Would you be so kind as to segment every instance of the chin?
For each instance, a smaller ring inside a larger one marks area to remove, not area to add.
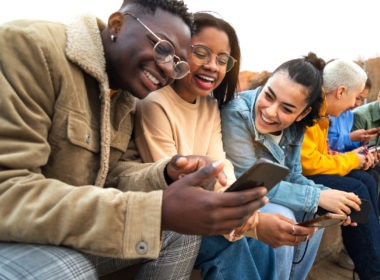
[[[207,91],[209,92],[202,92],[198,94],[197,95],[197,96],[204,97],[208,96],[212,94],[212,90],[211,92]]]
[[[256,123],[255,124],[256,129],[259,133],[264,134],[270,133],[267,131],[268,130],[264,128],[264,129],[259,125]]]
[[[132,90],[134,91],[129,91],[133,96],[139,99],[143,99],[149,95],[150,91],[146,90]]]

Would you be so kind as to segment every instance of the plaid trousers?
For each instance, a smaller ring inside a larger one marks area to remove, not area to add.
[[[103,276],[132,265],[141,264],[138,274],[134,279],[169,279],[182,280],[189,279],[200,246],[201,236],[184,235],[168,231],[163,233],[162,248],[158,259],[153,260],[141,259],[128,260],[84,254],[69,248],[57,246],[35,244],[13,243],[8,243],[0,242],[0,280],[16,280],[20,279],[31,280],[85,280],[98,279],[99,276]]]

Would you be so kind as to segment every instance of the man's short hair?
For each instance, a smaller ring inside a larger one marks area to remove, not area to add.
[[[181,0],[124,0],[124,1],[119,11],[125,11],[127,6],[131,5],[135,5],[136,7],[141,8],[143,12],[150,13],[148,12],[154,13],[157,8],[159,8],[175,15],[179,16],[190,28],[192,31],[193,22],[193,18],[192,13],[188,11],[187,5]]]

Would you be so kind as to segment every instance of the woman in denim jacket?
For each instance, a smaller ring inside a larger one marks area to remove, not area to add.
[[[322,185],[318,185],[303,176],[300,161],[300,150],[305,126],[314,124],[314,119],[318,116],[323,99],[321,93],[322,81],[321,72],[325,63],[312,54],[305,58],[288,61],[276,69],[264,87],[242,93],[236,99],[229,102],[222,110],[222,129],[224,146],[227,156],[234,164],[237,178],[259,158],[266,158],[284,165],[290,168],[290,174],[267,194],[271,202],[262,208],[257,226],[257,236],[259,240],[274,247],[285,244],[284,239],[290,234],[284,231],[288,226],[312,217],[319,206],[336,213],[346,213],[348,207],[359,209],[359,201],[356,195],[330,189]],[[276,262],[272,268],[277,271],[278,279],[305,279],[312,265],[318,249],[323,230],[319,230],[308,242],[301,243],[295,250],[293,246],[283,246],[276,249]],[[220,250],[218,255],[208,259],[215,267],[229,257],[230,267],[235,267],[233,248],[243,244],[236,242],[230,244],[228,249]],[[201,258],[206,259],[215,244],[215,237],[203,238],[201,251],[197,261]],[[259,253],[250,256],[242,255],[245,251],[240,248],[238,262],[244,259],[246,263],[248,258],[259,259],[264,262]],[[245,270],[236,271],[237,279],[247,279]],[[249,244],[257,242],[254,238],[244,237],[249,240]],[[262,212],[280,213],[275,215]]]

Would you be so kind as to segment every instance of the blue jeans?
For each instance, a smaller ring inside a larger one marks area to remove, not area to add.
[[[273,248],[253,238],[243,238],[235,242],[230,242],[222,236],[211,236],[202,238],[200,251],[195,264],[195,268],[201,269],[202,279],[207,280],[233,280],[237,279],[242,280],[274,280],[278,279],[276,273],[275,267],[276,267],[275,253]]]
[[[287,280],[289,279],[302,280],[306,278],[312,266],[318,251],[319,245],[323,235],[324,229],[319,229],[308,241],[300,243],[298,246],[282,246],[275,249],[276,255],[276,267],[278,278],[280,280]],[[314,214],[298,211],[300,212],[295,212],[284,206],[272,203],[269,203],[260,209],[261,212],[274,213],[278,213],[298,222],[313,218]]]
[[[308,177],[315,182],[331,188],[356,193],[360,198],[369,200],[371,205],[369,213],[369,219],[367,224],[360,224],[356,227],[346,226],[342,227],[342,239],[348,253],[352,259],[355,265],[355,269],[361,280],[374,279],[380,279],[380,227],[378,215],[378,210],[377,185],[375,180],[371,175],[364,171],[360,170],[354,170],[345,176],[327,175],[317,175]]]

